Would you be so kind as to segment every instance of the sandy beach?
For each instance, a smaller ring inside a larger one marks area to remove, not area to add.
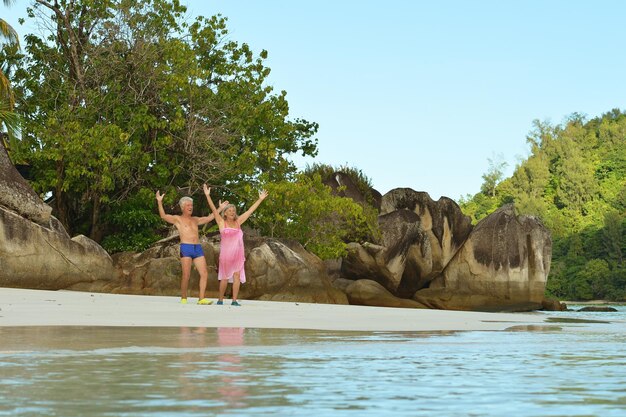
[[[187,305],[179,304],[179,297],[125,295],[63,291],[52,291],[0,288],[0,326],[116,326],[177,327],[181,326],[308,329],[325,330],[384,331],[443,331],[502,330],[519,325],[541,325],[546,316],[542,314],[490,313],[391,308],[266,301],[242,300],[243,307],[232,307],[228,299],[222,307],[214,304],[206,306],[196,305],[197,299],[191,297]]]

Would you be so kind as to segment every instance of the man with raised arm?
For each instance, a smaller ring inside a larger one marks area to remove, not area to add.
[[[160,217],[165,221],[175,226],[179,232],[180,242],[180,257],[182,270],[181,289],[181,304],[187,304],[187,293],[192,264],[194,264],[200,276],[199,287],[199,297],[198,304],[203,305],[208,305],[213,303],[205,297],[208,275],[207,267],[203,251],[199,239],[199,235],[198,226],[206,224],[210,222],[215,218],[214,214],[204,217],[200,217],[192,216],[193,210],[193,199],[189,197],[182,197],[179,202],[182,213],[181,215],[174,215],[166,214],[162,202],[165,195],[157,191],[156,196]],[[220,204],[219,210],[221,211],[228,203],[227,201]]]

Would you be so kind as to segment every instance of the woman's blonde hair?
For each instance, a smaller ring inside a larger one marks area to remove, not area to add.
[[[235,221],[238,217],[237,210],[235,205],[233,204],[228,204],[224,209],[222,212],[223,213],[225,213],[228,209],[233,208],[235,211]]]

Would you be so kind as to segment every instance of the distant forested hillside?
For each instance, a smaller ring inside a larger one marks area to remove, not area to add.
[[[595,299],[626,300],[626,266],[624,262],[626,251],[626,114],[616,109],[598,118],[587,120],[576,113],[560,126],[536,121],[527,138],[531,154],[518,165],[510,178],[503,179],[504,162],[491,161],[479,194],[460,199],[461,208],[477,222],[503,204],[514,202],[519,213],[538,216],[551,231],[553,239],[553,260],[547,288],[548,295],[562,299],[585,300]]]

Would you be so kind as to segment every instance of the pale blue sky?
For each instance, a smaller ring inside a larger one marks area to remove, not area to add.
[[[276,91],[287,90],[291,116],[319,123],[319,155],[314,159],[293,158],[300,167],[313,162],[359,167],[382,194],[398,186],[428,192],[434,200],[443,195],[455,199],[465,194],[478,192],[490,158],[500,155],[510,164],[505,174],[510,175],[519,158],[527,155],[526,137],[535,118],[559,123],[574,111],[594,118],[614,108],[626,109],[626,24],[626,1],[531,0],[519,1],[415,1],[319,0],[313,1],[279,0],[183,0],[191,16],[221,14],[227,17],[231,40],[248,43],[257,53],[266,48],[270,55],[266,63],[272,70],[269,81]],[[24,16],[25,6],[15,5],[8,11],[2,5],[2,16],[19,30],[16,17]]]

